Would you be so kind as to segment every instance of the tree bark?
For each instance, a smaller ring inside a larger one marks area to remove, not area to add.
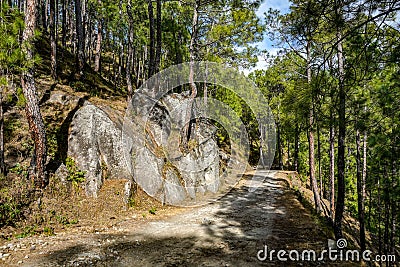
[[[342,222],[344,209],[345,193],[345,145],[346,125],[346,121],[345,114],[346,110],[345,106],[346,100],[346,95],[344,85],[344,62],[343,58],[342,35],[339,29],[337,35],[338,44],[337,45],[338,68],[339,74],[339,97],[338,122],[339,126],[338,137],[338,175],[337,179],[338,189],[336,205],[335,214],[335,218],[334,227],[335,237],[338,239],[343,237],[342,230]]]
[[[368,136],[367,131],[364,131],[363,150],[363,166],[362,171],[361,188],[362,204],[361,202],[362,208],[362,226],[360,222],[360,231],[363,231],[364,241],[365,244],[365,200],[367,196],[366,189],[367,169],[367,138]],[[364,243],[364,250],[366,248]]]
[[[161,9],[162,3],[161,5],[161,0],[157,0],[156,9],[157,14],[156,15],[156,22],[157,34],[156,38],[157,40],[155,60],[155,73],[156,73],[160,70],[161,58],[162,38],[161,19],[161,13],[162,13]]]
[[[101,71],[101,57],[102,39],[102,17],[103,16],[99,15],[97,26],[97,36],[96,43],[95,56],[94,69],[95,71],[100,73]],[[101,0],[98,0],[99,7],[101,4]]]
[[[313,191],[314,196],[315,206],[317,212],[321,211],[321,202],[319,193],[318,186],[315,175],[315,162],[314,143],[315,145],[314,136],[314,109],[313,96],[311,106],[309,110],[309,132],[308,136],[309,142],[309,167],[311,187]],[[311,89],[312,72],[311,69],[311,58],[310,43],[308,40],[306,49],[307,51],[307,81]]]
[[[66,4],[67,0],[62,0],[62,42],[61,40],[62,46],[65,50],[66,48],[67,29],[66,26],[67,24],[66,19],[67,21],[66,14],[67,10],[66,9]]]
[[[279,114],[278,115],[278,119],[276,123],[277,135],[277,141],[278,159],[278,169],[281,170],[283,169],[282,150],[282,146],[281,133],[281,127],[280,123]]]
[[[194,2],[193,10],[192,25],[192,30],[189,48],[190,57],[189,68],[189,85],[191,90],[190,101],[187,108],[186,115],[185,126],[183,127],[182,140],[182,145],[184,150],[188,149],[187,148],[187,143],[189,139],[189,131],[191,114],[192,110],[192,106],[194,99],[197,95],[197,87],[194,81],[194,66],[196,57],[195,54],[195,44],[197,36],[198,24],[198,10],[199,6],[197,0]]]
[[[43,29],[46,33],[47,31],[47,11],[48,1],[46,0],[42,0],[41,4],[40,2],[41,10],[40,15],[42,17],[38,19],[41,20]]]
[[[31,136],[34,142],[34,152],[29,173],[29,177],[37,187],[44,188],[48,183],[46,171],[47,146],[46,145],[46,135],[44,123],[40,111],[38,98],[34,78],[34,73],[33,68],[30,67],[22,72],[21,77],[21,83],[26,102],[25,108]],[[36,18],[36,0],[26,0],[25,25],[22,38],[22,48],[28,62],[33,60],[33,40],[34,35]]]
[[[3,105],[3,88],[4,87],[0,86],[0,129],[0,174],[5,174],[5,170],[4,153],[4,124]],[[2,70],[0,68],[0,74],[1,74]]]
[[[154,18],[152,0],[148,0],[148,6],[149,26],[150,40],[149,51],[148,74],[149,79],[155,72],[155,35],[154,22]]]
[[[333,123],[333,118],[332,111],[330,117],[331,121],[330,124],[329,149],[329,155],[330,163],[329,174],[330,194],[329,193],[330,199],[329,198],[330,207],[330,213],[332,221],[334,220],[335,206],[335,154],[335,150],[334,146],[335,138],[335,129]]]
[[[294,149],[294,171],[299,172],[299,133],[299,127],[297,123],[296,122],[295,132]]]
[[[83,75],[82,74],[84,67],[85,61],[84,34],[84,30],[82,18],[82,9],[81,0],[75,0],[75,7],[76,19],[75,23],[76,29],[77,52],[77,68],[79,72],[79,75]]]
[[[357,128],[356,133],[356,153],[357,185],[358,207],[358,217],[360,229],[360,246],[362,251],[366,250],[365,230],[364,211],[364,194],[366,194],[362,191],[365,190],[364,185],[363,179],[364,179],[364,172],[361,160],[360,134],[359,130]]]
[[[318,121],[318,116],[316,116],[317,132],[317,148],[318,166],[318,177],[320,185],[319,184],[320,198],[323,199],[324,197],[324,187],[323,178],[321,174],[322,173],[321,166],[321,150],[320,133],[320,129]],[[315,114],[318,115],[318,114],[319,113]]]
[[[134,27],[134,23],[133,16],[131,10],[131,4],[132,6],[131,0],[128,1],[127,10],[129,29],[128,45],[127,58],[126,71],[127,91],[127,100],[130,101],[132,97],[133,94],[132,77],[131,71],[133,63],[133,46],[134,30],[133,32]]]
[[[50,0],[50,15],[49,22],[50,34],[51,54],[51,75],[54,80],[58,79],[57,78],[57,57],[56,36],[56,27],[55,23],[56,17],[56,1],[54,0]]]

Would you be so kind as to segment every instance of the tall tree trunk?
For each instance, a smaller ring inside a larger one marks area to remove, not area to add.
[[[124,37],[120,36],[118,38],[119,51],[118,60],[118,79],[117,83],[120,84],[121,84],[122,75],[124,67],[124,57],[125,59],[124,53],[125,55],[124,50],[125,47],[124,42]],[[120,0],[119,3],[119,17],[121,18],[123,17],[122,13],[123,5],[122,0]]]
[[[157,43],[156,47],[155,64],[155,73],[157,73],[159,71],[161,62],[161,58],[162,38],[161,19],[161,12],[162,14],[161,7],[161,0],[157,0],[156,9],[157,14],[156,15],[156,19],[157,37],[156,35]]]
[[[197,36],[198,24],[198,10],[199,6],[198,4],[198,0],[194,2],[193,10],[192,25],[192,30],[189,48],[190,57],[189,68],[189,84],[191,91],[190,99],[191,99],[190,103],[189,103],[186,111],[186,115],[185,126],[183,127],[182,140],[182,145],[181,147],[185,150],[187,150],[187,143],[190,137],[189,132],[191,114],[192,110],[192,106],[194,99],[197,95],[197,87],[194,81],[194,66],[196,57],[195,52],[195,44]]]
[[[394,200],[392,201],[391,226],[390,246],[391,248],[390,253],[395,255],[396,249],[396,232],[397,212],[396,214],[397,209],[398,201]],[[394,189],[397,183],[396,178],[396,172],[397,174],[396,167],[397,167],[396,162],[397,157],[396,153],[395,142],[392,142],[391,149],[392,147],[391,160],[391,185]],[[366,132],[364,132],[364,149],[366,153]],[[392,115],[392,122],[393,120],[394,119]],[[396,139],[396,136],[394,136],[394,139]],[[366,157],[364,154],[364,158],[366,159]],[[366,170],[366,165],[365,167],[365,172]],[[364,166],[363,168],[363,173],[364,171]]]
[[[76,54],[77,41],[76,29],[76,15],[74,18],[73,12],[72,10],[74,9],[73,4],[71,0],[68,0],[67,11],[68,12],[67,16],[69,23],[69,40],[71,52],[74,54]]]
[[[148,0],[148,6],[149,26],[150,37],[149,54],[148,73],[148,75],[149,79],[155,72],[155,35],[154,18],[152,0]]]
[[[330,194],[329,193],[330,213],[332,221],[334,220],[335,206],[335,154],[335,150],[334,146],[335,138],[335,129],[333,123],[333,115],[331,110],[330,117],[330,126],[329,147],[329,157],[330,161],[329,174]]]
[[[378,215],[378,222],[376,226],[378,229],[378,253],[381,254],[382,254],[382,250],[381,233],[381,196],[381,192],[380,179],[380,175],[378,175],[377,189],[378,191],[377,193],[378,199],[377,211]]]
[[[81,2],[81,6],[82,32],[83,32],[82,36],[83,46],[83,50],[84,62],[88,61],[87,60],[87,52],[86,54],[87,40],[90,39],[86,37],[87,29],[88,25],[87,6],[87,0],[80,0]]]
[[[3,105],[3,86],[0,86],[0,174],[5,174],[5,170],[4,153],[4,124]],[[0,70],[0,74],[3,75],[1,68]]]
[[[360,133],[358,129],[356,131],[356,153],[357,185],[358,207],[358,217],[360,229],[360,247],[363,252],[366,248],[365,232],[364,209],[364,196],[365,192],[362,190],[365,190],[364,183],[364,173],[362,164],[361,159],[360,135]]]
[[[283,169],[282,150],[282,146],[281,133],[281,126],[279,117],[279,113],[278,115],[278,119],[276,123],[277,135],[277,141],[278,159],[278,169],[281,170]]]
[[[82,18],[82,7],[81,0],[75,0],[75,7],[76,19],[75,23],[76,29],[77,51],[77,67],[80,75],[84,74],[82,73],[84,68],[85,60],[85,56],[84,51],[85,53],[84,42],[84,30]]]
[[[101,71],[101,57],[102,39],[102,17],[103,16],[99,15],[97,26],[97,36],[96,43],[95,56],[94,69],[95,71],[100,73]],[[98,3],[100,7],[101,5],[101,0],[98,0]]]
[[[298,128],[299,128],[298,124],[296,122],[295,132],[294,149],[294,171],[298,172],[299,170],[299,136],[300,132]]]
[[[364,131],[363,142],[363,158],[362,177],[362,183],[361,188],[362,196],[363,204],[362,202],[363,211],[363,215],[365,218],[365,201],[367,196],[366,195],[366,186],[367,168],[367,131]],[[365,219],[364,221],[364,225],[363,227],[365,228]],[[366,230],[364,229],[363,229],[364,232]]]
[[[56,17],[56,0],[50,0],[50,16],[49,20],[50,34],[51,54],[51,75],[54,80],[58,79],[57,78],[57,57],[56,36],[56,21],[55,23]]]
[[[324,196],[323,191],[324,193],[324,191],[323,184],[324,186],[323,179],[321,173],[322,173],[321,168],[321,150],[320,133],[320,129],[318,121],[318,116],[316,116],[317,132],[317,142],[318,166],[318,177],[320,184],[320,198],[322,199]],[[318,114],[319,113],[315,114],[318,115]]]
[[[41,20],[42,26],[44,31],[46,32],[47,30],[47,13],[48,1],[46,0],[39,0],[41,1],[40,5],[41,9],[39,21]]]
[[[67,10],[66,11],[67,3],[66,5],[67,0],[62,0],[62,46],[65,50],[66,49],[67,29],[66,24],[67,26],[67,20],[66,16]]]
[[[290,137],[288,136],[286,141],[287,143],[287,164],[286,166],[287,170],[290,170],[291,155],[290,152]]]
[[[321,211],[321,202],[319,193],[318,186],[315,175],[315,165],[314,142],[315,144],[314,137],[314,103],[313,99],[309,111],[309,132],[308,136],[309,142],[309,167],[311,187],[313,191],[315,206],[317,212]],[[308,41],[306,49],[307,55],[307,81],[311,89],[312,72],[311,67],[311,52],[310,41]]]
[[[129,28],[128,45],[126,71],[127,92],[127,97],[128,103],[131,99],[133,94],[132,78],[131,69],[132,71],[133,61],[133,57],[134,53],[133,48],[134,30],[134,21],[131,9],[132,8],[132,4],[131,0],[128,0],[128,4],[126,9],[127,11]]]
[[[48,184],[47,175],[45,170],[46,166],[47,151],[45,126],[40,111],[38,98],[34,78],[34,72],[32,66],[21,73],[21,83],[26,102],[25,108],[31,136],[34,142],[34,152],[29,173],[29,178],[34,182],[35,186],[42,188]],[[22,48],[28,62],[33,60],[33,40],[35,28],[36,16],[36,0],[26,0],[25,25],[22,38]]]
[[[337,176],[338,191],[336,205],[335,215],[334,230],[336,239],[342,238],[342,222],[344,209],[345,193],[345,146],[346,124],[346,120],[345,116],[346,110],[345,106],[346,98],[346,94],[344,86],[344,64],[343,53],[342,40],[342,35],[340,30],[338,30],[337,37],[338,42],[337,46],[337,50],[339,78],[339,97],[338,122],[339,126],[338,139],[338,178]]]
[[[121,83],[122,75],[124,67],[124,51],[125,45],[124,47],[123,39],[121,38],[119,38],[119,44],[120,52],[118,56],[118,84],[120,84]]]

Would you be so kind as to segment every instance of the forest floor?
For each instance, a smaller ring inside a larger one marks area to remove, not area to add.
[[[330,266],[360,266],[361,263],[320,261],[279,262],[275,253],[272,261],[268,259],[261,261],[257,259],[257,253],[267,245],[269,251],[283,249],[287,251],[295,249],[300,251],[312,249],[318,253],[327,246],[327,238],[332,238],[331,232],[318,217],[302,205],[294,191],[288,187],[288,181],[283,174],[275,171],[261,171],[257,174],[264,178],[255,192],[249,192],[252,174],[245,175],[235,187],[226,195],[214,202],[200,207],[182,208],[171,207],[166,211],[158,213],[145,222],[134,218],[118,222],[109,227],[99,228],[90,233],[79,228],[61,231],[52,236],[34,236],[2,242],[0,249],[3,258],[0,263],[9,266],[167,266]]]

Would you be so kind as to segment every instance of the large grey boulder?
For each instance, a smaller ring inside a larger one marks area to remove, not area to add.
[[[111,179],[126,179],[131,180],[130,172],[127,169],[122,151],[121,134],[122,125],[120,121],[121,117],[110,109],[102,109],[86,101],[84,105],[75,114],[71,123],[68,144],[68,156],[74,159],[79,169],[86,171],[86,194],[95,198],[102,185],[104,178]]]
[[[130,195],[130,190],[133,180],[148,194],[164,203],[180,205],[199,203],[203,197],[219,192],[223,183],[219,174],[219,149],[214,138],[214,127],[201,119],[191,131],[192,140],[189,151],[182,153],[179,147],[181,130],[186,122],[186,112],[190,100],[185,96],[178,94],[171,94],[162,98],[153,108],[149,117],[144,122],[139,111],[144,110],[144,105],[135,107],[136,111],[130,116],[126,116],[122,124],[122,116],[109,108],[98,107],[87,101],[75,114],[71,122],[68,146],[68,156],[74,159],[79,169],[86,171],[86,194],[96,197],[105,179],[128,179],[125,189],[126,200]],[[127,128],[122,135],[123,127]],[[105,178],[105,169],[107,174]]]

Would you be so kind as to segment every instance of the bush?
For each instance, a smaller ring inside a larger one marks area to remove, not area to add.
[[[29,206],[32,201],[32,195],[33,191],[29,189],[26,179],[20,176],[12,175],[13,177],[0,177],[0,228],[9,225],[13,226],[19,221],[24,218],[24,210]],[[15,172],[23,172],[21,169]]]
[[[77,167],[75,162],[72,158],[68,157],[66,159],[66,165],[68,172],[67,180],[73,182],[71,183],[75,186],[78,186],[78,184],[84,182],[85,180],[85,174],[86,172],[81,170]]]

